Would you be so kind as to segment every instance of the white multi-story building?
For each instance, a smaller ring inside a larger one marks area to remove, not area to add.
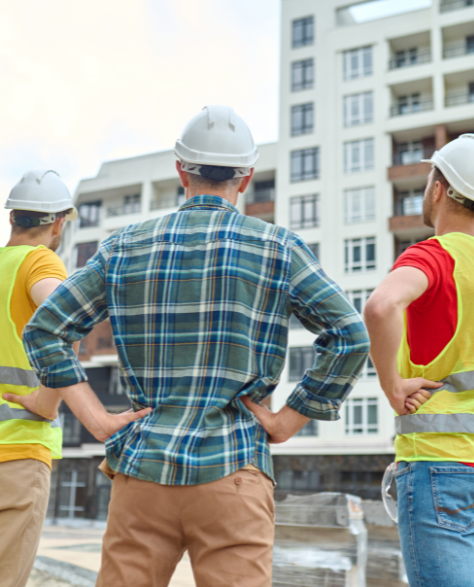
[[[422,224],[421,201],[429,165],[418,162],[460,134],[474,131],[474,0],[433,0],[431,7],[373,20],[364,20],[364,10],[380,8],[380,2],[365,2],[348,6],[347,0],[282,0],[279,142],[261,146],[255,179],[239,205],[241,211],[293,229],[311,246],[326,272],[340,284],[360,312],[369,294],[389,272],[394,260],[407,246],[434,234]],[[282,490],[349,490],[375,498],[383,469],[393,456],[393,416],[370,362],[342,411],[340,421],[311,423],[295,438],[274,448],[276,477]],[[71,272],[83,265],[106,235],[123,226],[172,212],[184,197],[174,166],[172,150],[104,163],[97,177],[81,181],[75,196],[81,219],[66,233],[62,256]],[[292,319],[287,366],[271,402],[278,410],[314,357],[313,336]],[[108,390],[116,390],[110,332],[103,330],[82,345],[80,355],[88,368],[110,368]],[[70,449],[72,457],[94,449],[89,447]]]

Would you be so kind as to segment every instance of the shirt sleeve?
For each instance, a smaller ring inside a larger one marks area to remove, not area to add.
[[[437,281],[443,273],[443,268],[445,265],[443,257],[448,254],[442,247],[437,240],[427,240],[411,246],[399,256],[394,265],[392,270],[407,266],[416,268],[424,272],[427,277],[429,282],[428,291],[436,285]]]
[[[292,310],[306,329],[318,335],[314,344],[316,357],[312,368],[306,372],[288,399],[287,405],[309,418],[321,420],[337,420],[342,403],[347,397],[357,381],[368,355],[369,347],[368,333],[361,318],[338,285],[327,276],[312,253],[301,239],[295,235],[292,251],[290,287],[290,295]]]
[[[64,281],[67,279],[67,272],[63,262],[56,253],[49,249],[43,248],[38,248],[28,254],[21,267],[21,270],[25,277],[24,281],[28,295],[31,300],[30,292],[31,288],[38,282],[44,279],[51,278],[55,278]]]
[[[106,265],[116,234],[103,243],[96,254],[83,269],[75,273],[58,287],[37,310],[23,332],[23,339],[29,360],[42,384],[51,388],[67,387],[88,380],[85,372],[72,348],[73,343],[81,339],[91,332],[94,326],[108,317],[105,282]]]

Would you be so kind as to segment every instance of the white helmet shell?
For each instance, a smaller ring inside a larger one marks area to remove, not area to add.
[[[79,214],[73,204],[73,200],[69,191],[64,182],[60,177],[58,173],[52,170],[44,169],[34,169],[25,173],[21,179],[12,189],[5,205],[5,209],[22,210],[49,213],[53,213],[71,210],[66,216],[66,220],[75,220]]]
[[[187,124],[175,145],[175,156],[184,163],[239,168],[253,168],[258,159],[259,155],[251,133],[248,127],[241,117],[236,114],[232,108],[227,106],[214,105],[207,106]]]
[[[474,200],[474,134],[463,134],[434,153],[431,159],[422,161],[431,163],[438,168],[455,191],[461,196],[470,200]]]

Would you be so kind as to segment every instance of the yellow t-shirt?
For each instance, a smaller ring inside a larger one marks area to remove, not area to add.
[[[64,281],[67,277],[66,269],[60,258],[52,250],[41,248],[32,251],[27,255],[17,274],[12,294],[10,309],[10,313],[18,334],[21,340],[23,330],[32,317],[37,308],[30,295],[30,291],[33,285],[46,278],[55,278]],[[51,467],[51,451],[40,444],[13,444],[11,445],[0,445],[0,462],[28,459],[39,460]]]

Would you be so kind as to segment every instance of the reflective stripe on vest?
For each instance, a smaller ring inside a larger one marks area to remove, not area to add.
[[[444,386],[440,388],[432,391],[434,393],[441,391],[447,391],[453,393],[461,392],[465,391],[474,390],[474,371],[468,371],[464,372],[452,374],[442,380]]]
[[[474,434],[474,414],[464,413],[455,413],[453,414],[418,414],[399,416],[395,419],[395,428],[397,434],[428,433],[461,433]]]
[[[4,367],[0,366],[0,384],[6,384],[20,386],[26,386],[32,388],[39,387],[40,383],[34,371],[13,367]]]
[[[51,428],[60,427],[59,418],[55,419],[54,421],[44,418],[25,409],[12,408],[7,404],[0,404],[0,421],[4,421],[17,419],[33,421],[38,422],[45,422],[51,424]]]

